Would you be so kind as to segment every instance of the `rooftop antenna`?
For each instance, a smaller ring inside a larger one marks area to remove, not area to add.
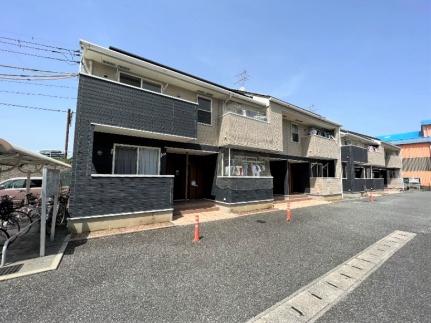
[[[248,74],[247,70],[243,70],[243,71],[235,76],[237,79],[238,80],[234,83],[238,85],[239,85],[239,90],[245,91],[245,84],[250,78],[249,74]]]

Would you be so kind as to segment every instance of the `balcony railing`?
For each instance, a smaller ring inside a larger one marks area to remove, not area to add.
[[[383,150],[373,151],[368,150],[368,162],[370,165],[377,166],[385,167],[386,165],[385,159],[385,155]]]
[[[221,117],[220,138],[219,142],[220,146],[229,146],[227,145],[276,151],[282,151],[282,133],[276,133],[278,128],[267,122],[253,119],[233,113],[226,113]]]
[[[352,145],[346,145],[341,147],[342,159],[343,161],[347,161],[363,163],[367,163],[368,161],[368,157],[367,150],[364,148]]]
[[[304,157],[316,158],[335,159],[339,159],[339,146],[336,140],[315,135],[309,135],[301,138],[302,142],[303,152]]]
[[[141,89],[111,81],[85,75],[81,75],[78,97],[78,117],[81,122],[98,124],[134,130],[145,131],[151,133],[181,137],[193,139],[197,137],[197,105],[191,102],[179,99],[162,94]]]
[[[398,155],[387,155],[386,158],[386,167],[389,168],[402,168],[402,160],[400,156]]]

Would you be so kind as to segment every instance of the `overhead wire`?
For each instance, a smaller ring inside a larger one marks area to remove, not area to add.
[[[75,100],[77,99],[73,97],[61,96],[53,95],[41,93],[37,93],[27,92],[16,91],[0,90],[0,93],[14,94],[18,95],[37,96],[52,97],[50,98],[66,99]]]
[[[58,109],[49,108],[33,106],[21,105],[8,103],[0,102],[0,106],[16,107],[20,108],[38,110],[55,112],[68,113],[68,110]]]

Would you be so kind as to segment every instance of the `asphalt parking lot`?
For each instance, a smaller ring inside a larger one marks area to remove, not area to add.
[[[400,250],[350,294],[320,318],[320,322],[368,322],[429,321],[431,314],[429,299],[431,295],[431,192],[414,192],[381,197],[374,203],[363,201],[348,201],[294,210],[292,223],[286,224],[283,211],[206,223],[202,227],[202,242],[192,245],[193,226],[185,226],[71,243],[58,270],[37,275],[0,283],[1,321],[125,321],[178,322],[243,322],[258,314],[395,230],[403,230],[417,233],[416,237]]]

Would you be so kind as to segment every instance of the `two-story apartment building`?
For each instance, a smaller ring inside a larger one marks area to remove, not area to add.
[[[274,194],[287,195],[295,193],[308,193],[321,196],[336,197],[342,194],[341,181],[340,126],[316,114],[269,96],[235,90],[115,48],[107,48],[81,41],[82,53],[78,93],[70,206],[70,228],[78,232],[171,220],[175,201],[209,199],[231,208],[247,205],[256,209],[272,205]]]
[[[399,147],[382,142],[376,138],[346,130],[341,130],[341,152],[343,180],[343,188],[344,192],[361,192],[369,190],[382,190],[385,188],[401,189],[404,185],[400,176],[401,160]]]

